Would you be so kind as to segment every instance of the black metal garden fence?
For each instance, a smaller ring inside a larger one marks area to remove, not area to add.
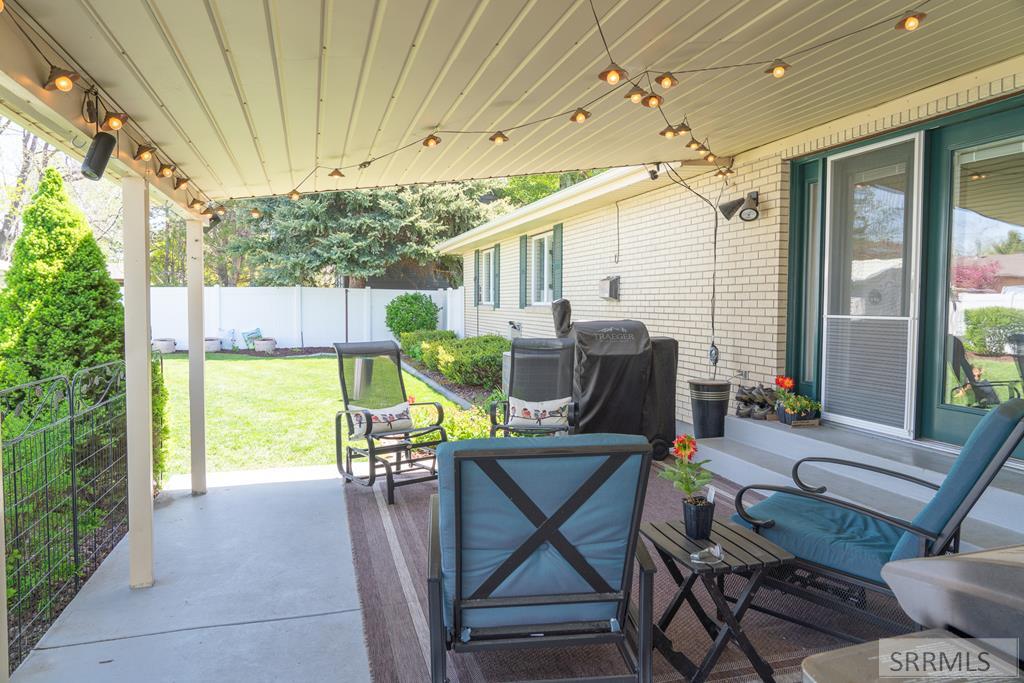
[[[127,531],[126,408],[124,363],[117,361],[81,370],[71,377],[57,376],[0,391],[0,423],[2,427],[3,484],[6,542],[9,644],[11,670],[23,659],[93,571]]]

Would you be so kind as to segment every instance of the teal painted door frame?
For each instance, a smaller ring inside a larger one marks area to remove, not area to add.
[[[786,366],[788,375],[796,380],[798,393],[815,398],[819,397],[820,378],[817,371],[820,367],[822,303],[821,296],[823,290],[822,265],[824,245],[823,230],[818,230],[816,239],[811,235],[810,222],[815,218],[820,226],[824,226],[824,162],[820,158],[808,161],[794,162],[791,168],[791,183],[789,268]],[[818,278],[808,277],[807,268],[811,257],[818,259]],[[809,332],[808,320],[813,318],[817,335]],[[810,209],[815,205],[817,209],[813,216]],[[818,305],[808,310],[814,300]]]

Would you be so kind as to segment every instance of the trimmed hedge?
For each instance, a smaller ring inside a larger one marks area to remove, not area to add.
[[[451,341],[457,338],[455,332],[448,330],[418,330],[420,331],[407,332],[400,334],[400,345],[403,352],[408,356],[414,359],[422,361],[422,350],[421,345],[425,342]]]
[[[404,333],[422,330],[433,330],[437,329],[439,308],[427,294],[417,293],[405,293],[397,296],[386,305],[385,320],[386,325],[393,334],[400,337]]]
[[[420,343],[420,359],[428,369],[437,371],[453,382],[491,389],[500,388],[501,381],[503,353],[510,350],[510,341],[495,334],[463,339],[447,339],[425,340]]]
[[[964,314],[966,326],[964,345],[967,350],[975,353],[987,355],[1002,355],[1006,353],[1008,338],[1011,334],[1024,333],[1024,310],[1007,307],[994,306],[966,310]]]

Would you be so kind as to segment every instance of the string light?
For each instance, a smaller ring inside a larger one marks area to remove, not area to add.
[[[667,90],[679,84],[678,81],[671,73],[667,72],[657,77],[655,80],[663,89]]]
[[[647,95],[646,91],[638,86],[634,85],[635,86],[624,95],[624,99],[628,99],[635,104],[640,104]]]
[[[60,68],[56,66],[51,66],[50,72],[43,87],[48,90],[57,90],[65,93],[69,92],[73,89],[75,82],[79,80],[80,76],[77,72]]]
[[[144,145],[139,145],[137,148],[133,158],[137,161],[149,162],[153,157],[154,149],[152,146]]]
[[[620,81],[625,79],[628,77],[628,73],[623,69],[613,62],[606,67],[606,69],[599,73],[598,78],[610,85],[617,85]]]
[[[645,97],[643,101],[644,105],[649,108],[654,109],[660,107],[664,100],[662,96],[655,93],[648,93]]]
[[[213,216],[214,214],[213,209],[208,206],[206,207],[205,207],[201,213],[201,215],[206,216]]]
[[[424,139],[422,143],[424,147],[432,148],[438,146],[441,142],[441,138],[435,134],[431,134]]]
[[[369,168],[372,162],[371,160],[367,160],[360,163],[359,162],[358,168],[362,170]]]
[[[570,117],[570,121],[577,123],[583,123],[591,116],[590,112],[582,108],[577,108]]]
[[[697,150],[701,147],[701,143],[698,141],[691,135],[690,139],[686,146],[690,149]]]
[[[127,114],[122,112],[106,112],[101,127],[103,130],[114,131],[120,130],[122,128],[129,118]]]
[[[707,162],[714,162],[717,157],[712,151],[708,150],[703,156],[703,159]]]
[[[776,59],[764,73],[769,74],[776,78],[781,78],[786,75],[787,71],[792,67],[781,59]]]
[[[501,145],[509,140],[508,136],[503,133],[502,131],[498,131],[492,135],[489,139],[493,144],[497,145]]]
[[[915,13],[907,16],[900,20],[895,26],[895,30],[904,30],[908,32],[912,32],[920,27],[924,19],[927,15],[924,13]]]
[[[193,198],[189,203],[189,208],[196,210],[203,206],[203,202],[197,198]]]
[[[677,129],[670,125],[668,125],[658,133],[662,136],[668,139],[670,139],[678,135]]]
[[[334,168],[328,175],[329,177],[340,178],[345,177],[343,173],[340,168]]]
[[[250,216],[254,219],[260,219],[262,216],[262,212],[257,208],[252,208],[250,212]]]
[[[188,178],[180,177],[176,177],[173,184],[175,190],[187,188],[190,182]]]
[[[684,118],[684,121],[677,125],[675,129],[678,135],[684,135],[692,132],[692,128],[691,128],[688,123]]]
[[[215,208],[215,212],[218,216],[222,216],[226,215],[227,211],[226,207],[223,205],[219,205]]]
[[[157,174],[158,176],[166,178],[171,176],[174,172],[174,166],[165,163],[161,163],[158,169]]]
[[[297,201],[301,197],[301,193],[296,189],[294,189],[287,194],[288,198],[293,201]]]

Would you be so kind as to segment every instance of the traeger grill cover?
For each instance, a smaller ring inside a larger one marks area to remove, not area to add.
[[[555,330],[557,338],[565,338],[570,336],[573,326],[571,320],[571,305],[568,299],[560,298],[552,303],[552,313]]]
[[[644,406],[649,384],[652,359],[652,345],[647,329],[642,322],[628,320],[576,322],[572,324],[572,335],[576,345],[573,394],[579,410],[576,433],[605,433],[644,434]]]

